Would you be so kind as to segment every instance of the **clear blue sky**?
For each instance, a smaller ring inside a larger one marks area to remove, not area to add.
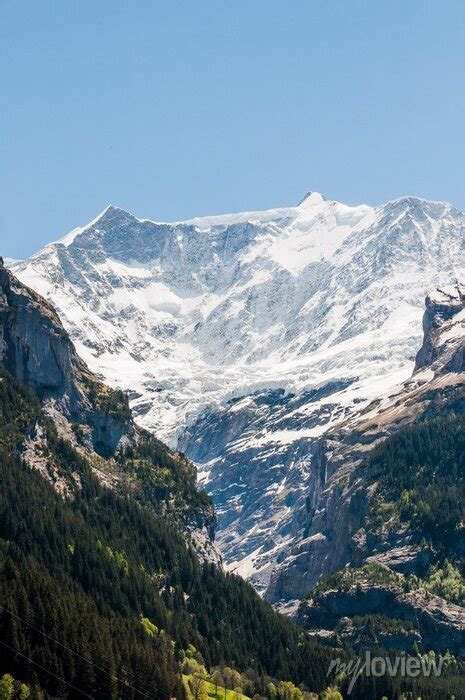
[[[309,189],[348,203],[378,203],[407,193],[451,201],[465,210],[465,3],[457,1],[405,0],[364,1],[300,0],[136,0],[0,0],[0,55],[2,74],[0,97],[0,253],[23,258],[78,225],[86,223],[111,202],[142,216],[161,220],[180,219],[198,215],[295,204]]]

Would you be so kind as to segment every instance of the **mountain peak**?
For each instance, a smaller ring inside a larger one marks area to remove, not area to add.
[[[102,220],[107,219],[112,219],[116,217],[127,217],[132,215],[120,207],[113,204],[109,204],[90,224],[88,224],[86,228]]]
[[[309,191],[299,203],[298,206],[301,207],[305,206],[306,207],[310,206],[314,206],[326,201],[326,198],[320,193],[312,191]]]
[[[454,208],[453,205],[446,201],[438,200],[431,200],[415,195],[405,195],[386,202],[382,207],[389,209],[395,209],[406,208],[404,209],[426,208],[430,209],[438,208],[440,212],[446,208]]]
[[[71,245],[79,235],[96,225],[102,222],[110,221],[116,218],[127,218],[132,216],[128,212],[110,203],[104,210],[97,215],[94,219],[84,226],[75,228],[62,238],[57,241],[57,243],[65,245],[67,247]]]

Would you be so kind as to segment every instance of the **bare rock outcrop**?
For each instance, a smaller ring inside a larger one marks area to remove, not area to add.
[[[298,617],[301,624],[317,636],[320,630],[332,631],[333,635],[326,635],[333,643],[348,642],[352,643],[358,639],[389,648],[411,650],[414,642],[421,645],[426,649],[433,649],[440,653],[450,652],[457,656],[465,656],[465,608],[448,602],[440,597],[422,589],[405,592],[400,586],[374,584],[367,581],[357,583],[346,590],[329,589],[306,600],[300,608]],[[389,622],[385,616],[389,615]]]

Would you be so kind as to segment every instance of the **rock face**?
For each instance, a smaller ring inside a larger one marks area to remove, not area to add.
[[[349,207],[312,192],[298,207],[206,218],[168,224],[139,219],[113,206],[95,220],[14,267],[20,279],[53,301],[82,358],[113,386],[128,390],[139,423],[180,448],[197,463],[202,484],[212,494],[219,514],[218,539],[228,564],[264,591],[276,566],[291,555],[304,560],[314,548],[315,572],[336,566],[349,545],[341,536],[329,543],[312,522],[330,516],[342,528],[347,524],[338,509],[339,498],[333,493],[320,516],[319,511],[330,473],[336,470],[338,457],[328,458],[323,436],[379,397],[391,393],[410,376],[420,342],[424,295],[439,284],[452,282],[460,274],[465,242],[465,215],[448,204],[407,197],[376,207]],[[349,518],[363,505],[363,491],[346,494],[355,500]],[[312,538],[303,549],[300,541]]]
[[[442,598],[420,590],[405,592],[399,587],[392,585],[374,585],[361,583],[346,590],[328,590],[305,602],[299,611],[299,621],[306,629],[318,629],[317,639],[324,639],[321,630],[337,630],[331,635],[326,635],[326,639],[334,644],[345,642],[357,645],[357,637],[361,647],[371,643],[382,647],[411,651],[415,642],[427,649],[433,649],[439,653],[449,652],[462,658],[465,654],[465,611],[462,607],[445,602]],[[382,614],[388,614],[391,620],[397,620],[397,630],[392,623],[383,628]],[[367,616],[374,616],[378,626],[372,624],[369,630]],[[358,626],[349,622],[348,618],[359,618]]]
[[[18,281],[10,271],[2,267],[0,271],[0,364],[17,380],[25,384],[40,401],[45,412],[53,422],[59,436],[72,443],[93,464],[95,473],[106,485],[129,494],[150,508],[150,496],[143,491],[146,487],[118,456],[126,450],[138,446],[147,436],[134,422],[124,393],[110,388],[95,377],[78,355],[57,314],[49,302]],[[181,523],[188,538],[203,559],[214,562],[221,567],[221,559],[213,543],[216,518],[212,504],[205,498],[193,507],[186,503],[180,505],[185,514]],[[36,424],[24,445],[23,457],[30,467],[36,469],[49,480],[63,497],[70,497],[79,484],[79,479],[58,469],[47,457],[47,436],[43,425]],[[186,458],[151,438],[162,462],[170,463],[185,471],[185,479],[195,484],[195,469]],[[170,498],[169,487],[165,487]]]
[[[465,288],[462,284],[458,283],[453,286],[441,287],[426,297],[426,309],[423,320],[424,339],[423,344],[416,357],[415,372],[427,367],[432,371],[462,373],[465,368],[463,362],[464,334],[465,336],[463,312],[465,307]]]
[[[319,479],[316,470],[318,441],[306,437],[320,432],[317,422],[338,408],[329,404],[315,416],[310,414],[311,406],[332,394],[333,385],[311,392],[305,392],[301,395],[287,394],[282,390],[259,392],[245,398],[231,401],[225,408],[198,419],[179,441],[179,448],[189,454],[196,463],[205,465],[205,470],[200,472],[201,484],[214,494],[220,526],[221,551],[227,561],[237,560],[234,570],[247,579],[260,591],[264,589],[277,558],[292,541],[294,534],[294,513],[300,507],[305,508],[309,486]],[[266,448],[270,421],[274,424],[276,442]],[[301,407],[305,408],[310,415],[301,415]]]
[[[48,411],[62,426],[76,423],[88,427],[92,450],[107,454],[113,454],[124,441],[135,436],[135,428],[132,423],[124,395],[108,388],[94,377],[78,356],[53,307],[37,294],[23,285],[6,268],[0,268],[0,321],[1,361],[9,372],[40,398]],[[111,404],[112,410],[105,410],[105,406]]]
[[[404,528],[374,533],[366,521],[367,507],[376,479],[376,474],[362,473],[357,468],[369,451],[387,437],[419,420],[444,415],[452,411],[464,412],[465,408],[465,368],[463,362],[465,343],[465,298],[462,285],[458,285],[437,290],[427,297],[424,321],[424,342],[416,358],[415,372],[399,391],[372,404],[323,436],[320,441],[317,462],[320,479],[308,493],[306,507],[294,514],[293,545],[274,570],[266,596],[269,601],[284,606],[293,600],[302,599],[320,578],[349,566],[358,567],[369,561],[378,562],[402,573],[423,575],[430,562],[430,554],[415,543],[411,532]]]

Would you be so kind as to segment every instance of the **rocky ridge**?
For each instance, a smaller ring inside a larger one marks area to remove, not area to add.
[[[300,607],[298,617],[300,624],[310,630],[310,634],[320,641],[334,645],[349,644],[356,648],[364,648],[375,645],[381,648],[411,651],[416,646],[444,654],[448,651],[458,657],[465,657],[465,611],[463,607],[447,602],[442,598],[424,590],[403,590],[402,581],[386,583],[359,580],[341,588],[330,588],[313,593]]]

